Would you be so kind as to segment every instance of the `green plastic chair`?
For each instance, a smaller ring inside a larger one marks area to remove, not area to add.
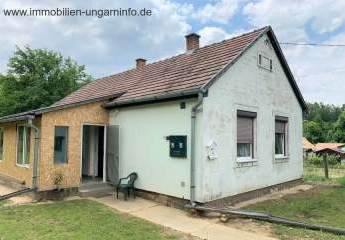
[[[129,198],[131,193],[132,193],[134,199],[135,197],[135,188],[134,184],[138,177],[138,174],[135,172],[133,172],[128,175],[128,176],[124,178],[120,178],[118,183],[116,187],[116,198],[118,199],[119,192],[123,192],[124,194],[124,199],[127,200],[128,196]]]

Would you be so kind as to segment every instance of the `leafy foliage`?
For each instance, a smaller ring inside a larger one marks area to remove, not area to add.
[[[321,156],[312,156],[306,159],[306,163],[307,163],[314,166],[318,167],[322,167],[324,166],[323,157]],[[340,162],[339,157],[338,157],[334,155],[326,155],[327,161],[329,166],[341,165],[340,164]]]
[[[338,106],[320,103],[308,103],[309,112],[305,120],[303,125],[304,135],[307,139],[313,143],[324,142],[345,142],[345,104],[342,106]]]
[[[91,81],[91,76],[86,73],[84,66],[78,65],[75,61],[70,58],[65,58],[59,53],[42,49],[33,49],[27,46],[23,48],[17,48],[13,55],[9,60],[7,74],[0,75],[0,114],[1,116],[29,110],[48,106],[61,99],[72,92],[76,90],[85,84]]]

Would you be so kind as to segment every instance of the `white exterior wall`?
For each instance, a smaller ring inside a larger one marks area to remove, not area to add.
[[[266,46],[264,41],[268,36],[263,36],[219,79],[210,87],[208,97],[204,98],[203,109],[203,140],[205,144],[214,141],[217,145],[217,152],[218,158],[214,160],[209,160],[204,157],[198,160],[203,166],[202,201],[209,201],[241,193],[300,178],[303,172],[302,149],[301,145],[302,133],[302,109],[298,101],[273,49]],[[237,109],[257,112],[255,132],[256,149],[255,158],[258,162],[242,164],[237,163]],[[285,116],[289,117],[288,130],[288,139],[289,157],[285,162],[276,162],[274,155],[275,115]],[[273,73],[257,66],[257,58],[259,50],[273,59]],[[202,152],[203,156],[206,156],[206,152]]]
[[[164,194],[181,198],[189,199],[190,191],[190,154],[191,108],[196,103],[196,99],[190,99],[170,102],[159,103],[115,109],[110,112],[110,124],[119,126],[119,176],[124,177],[134,171],[138,173],[138,179],[136,183],[137,188],[145,190]],[[165,138],[170,135],[187,135],[187,158],[173,158],[169,156],[169,141]],[[180,109],[180,102],[186,102],[186,109]],[[202,140],[202,136],[198,133],[197,138]],[[197,150],[197,158],[200,158],[199,154],[201,151]],[[199,120],[197,127],[199,130],[201,122]],[[196,143],[199,149],[200,144]],[[202,193],[198,193],[200,197]]]

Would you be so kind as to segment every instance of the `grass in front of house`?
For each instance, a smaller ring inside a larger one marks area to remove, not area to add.
[[[249,208],[259,211],[267,212],[273,215],[285,217],[294,220],[300,220],[309,223],[315,223],[323,225],[336,227],[345,228],[345,188],[336,187],[319,187],[309,192],[286,196],[280,199],[267,201],[250,206]],[[274,232],[282,239],[317,239],[315,240],[328,239],[345,240],[345,236],[337,236],[332,234],[298,228],[294,228],[276,224],[272,224]]]
[[[161,227],[147,221],[116,212],[102,204],[87,200],[74,200],[76,201],[59,202],[48,204],[33,204],[14,207],[2,207],[0,213],[0,232],[1,240],[30,239],[40,240],[41,239],[52,239],[56,240],[61,239],[86,240],[84,239],[101,240],[105,240],[109,239],[116,240],[136,240],[140,239],[151,240],[183,239],[182,235],[165,230]]]
[[[324,169],[322,168],[310,166],[304,166],[304,180],[308,182],[314,182],[319,183],[317,182],[323,183],[340,184],[344,186],[345,186],[345,169],[343,168],[329,168],[329,177],[331,178],[327,179],[325,178]]]
[[[5,205],[10,203],[12,201],[8,200],[3,200],[1,201],[0,202],[0,208]],[[0,239],[1,239],[1,238],[0,237]]]

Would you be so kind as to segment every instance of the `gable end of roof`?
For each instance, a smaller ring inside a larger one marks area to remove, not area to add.
[[[281,49],[278,41],[271,27],[272,26],[266,26],[263,30],[252,42],[231,61],[203,86],[202,87],[206,92],[213,84],[216,81],[228,70],[249,50],[264,34],[267,34],[277,55],[280,62],[292,88],[295,95],[304,113],[308,111],[307,105],[303,97],[291,71],[288,65],[283,53]]]

